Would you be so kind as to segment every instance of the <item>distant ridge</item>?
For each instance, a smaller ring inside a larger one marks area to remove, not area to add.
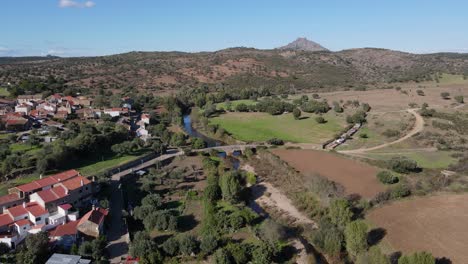
[[[297,38],[296,40],[290,43],[285,46],[280,47],[277,49],[284,50],[292,50],[309,51],[313,52],[318,51],[329,51],[329,50],[317,43],[313,41],[311,41],[306,38]]]

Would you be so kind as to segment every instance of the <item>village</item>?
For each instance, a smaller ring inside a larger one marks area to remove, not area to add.
[[[20,137],[17,139],[23,142],[28,140],[30,135],[29,131],[33,129],[37,130],[43,141],[48,142],[54,141],[56,137],[47,136],[52,128],[60,130],[64,130],[64,122],[72,119],[84,122],[91,120],[112,120],[119,124],[124,126],[138,137],[146,141],[150,136],[146,127],[150,122],[150,115],[145,113],[141,114],[132,109],[133,100],[129,97],[122,98],[121,107],[100,109],[93,108],[91,99],[85,96],[64,96],[60,94],[54,94],[44,99],[41,93],[34,95],[19,95],[16,100],[0,98],[0,130],[9,133],[20,132]]]

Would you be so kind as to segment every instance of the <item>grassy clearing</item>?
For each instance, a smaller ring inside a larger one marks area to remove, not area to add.
[[[388,153],[370,153],[367,155],[371,158],[382,160],[389,160],[394,157],[403,156],[413,160],[417,162],[419,166],[423,168],[432,169],[444,169],[448,167],[448,166],[457,162],[457,160],[451,156],[454,153],[445,151],[436,151],[432,152],[428,151],[410,151],[406,152],[397,152],[399,153],[394,152]]]
[[[2,87],[0,87],[0,96],[5,97],[9,96],[10,94],[7,89],[8,88]]]
[[[439,78],[439,83],[444,84],[454,84],[467,83],[468,81],[463,79],[463,75],[459,75],[449,74],[443,73],[441,78]]]
[[[244,141],[265,141],[275,137],[286,141],[300,143],[312,143],[317,144],[331,138],[337,133],[341,131],[346,125],[343,116],[330,112],[322,116],[329,122],[323,124],[319,124],[314,120],[317,115],[313,114],[303,113],[301,120],[295,120],[292,114],[285,114],[277,116],[273,116],[266,113],[229,113],[210,119],[211,124],[216,124],[228,131],[236,139]]]
[[[42,147],[40,146],[33,146],[28,144],[20,143],[15,143],[10,145],[10,150],[13,152],[21,152],[32,153],[37,151]]]
[[[26,184],[35,180],[39,178],[37,175],[27,175],[29,176],[25,176],[18,178],[5,182],[3,182],[0,186],[0,195],[5,195],[8,193],[8,189],[19,185]]]
[[[122,156],[118,156],[106,157],[101,161],[96,162],[91,164],[76,168],[81,173],[86,176],[95,175],[106,171],[107,170],[112,168],[126,163],[139,158],[142,155],[126,155]]]
[[[240,104],[250,105],[254,105],[258,103],[257,102],[253,100],[249,100],[248,99],[244,100],[239,100],[231,101],[231,108],[234,109],[235,109],[236,106]],[[227,108],[227,104],[228,103],[224,102],[216,105],[216,107],[219,111],[221,108],[226,110]]]

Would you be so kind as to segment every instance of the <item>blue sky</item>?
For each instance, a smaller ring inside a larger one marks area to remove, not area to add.
[[[283,45],[299,37],[306,37],[332,50],[365,47],[378,47],[420,53],[447,51],[468,52],[467,15],[468,1],[458,0],[311,0],[304,1],[296,0],[235,0],[103,0],[0,0],[0,56],[15,56],[52,54],[62,56],[105,55],[137,50],[142,51],[210,51],[239,46],[267,49]]]

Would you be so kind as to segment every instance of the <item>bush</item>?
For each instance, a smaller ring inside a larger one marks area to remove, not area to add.
[[[322,124],[326,123],[326,120],[321,116],[319,116],[315,118],[315,121],[320,124]]]
[[[357,220],[352,222],[347,225],[345,231],[346,249],[350,255],[356,257],[360,253],[364,252],[367,248],[368,244],[367,243],[367,235],[368,227],[365,222],[361,220]]]
[[[330,109],[330,107],[326,101],[322,101],[310,100],[312,101],[304,102],[301,107],[302,109],[302,111],[309,113],[314,113],[318,114],[323,113],[327,113]]]
[[[273,145],[278,145],[276,146],[283,145],[284,145],[284,141],[280,139],[274,138],[269,140],[268,139],[267,143]]]
[[[418,172],[420,169],[416,161],[403,157],[394,157],[396,158],[392,158],[389,162],[389,168],[396,172],[401,173],[405,173]]]
[[[461,104],[464,103],[464,97],[460,95],[456,96],[454,98],[456,102]]]
[[[417,90],[416,93],[420,96],[425,96],[425,94],[423,90]]]
[[[435,258],[432,255],[432,254],[425,252],[419,252],[411,255],[405,256],[401,256],[398,260],[398,264],[435,264],[436,262]]]
[[[445,100],[450,99],[450,93],[446,92],[443,92],[440,94],[443,99]]]
[[[397,183],[399,179],[390,172],[388,171],[380,171],[377,175],[377,179],[378,177],[379,181],[385,184],[392,184]]]
[[[390,197],[393,199],[397,199],[409,196],[411,193],[409,187],[404,184],[400,184],[396,186],[391,190]]]
[[[367,133],[362,133],[358,135],[360,136],[359,137],[363,139],[367,139],[368,137]]]
[[[300,119],[301,114],[301,110],[298,108],[294,108],[293,113],[293,115],[296,120]]]
[[[162,250],[163,248],[164,252],[170,256],[173,256],[178,255],[179,251],[179,244],[177,238],[173,237],[172,237],[168,239],[162,244]]]
[[[400,135],[400,132],[397,130],[392,129],[388,129],[386,130],[382,133],[382,134],[387,137],[396,137]]]
[[[312,237],[311,238],[314,244],[318,246],[325,253],[331,256],[337,256],[340,254],[344,238],[341,230],[340,230],[334,225],[326,218],[322,217],[318,223],[320,228],[312,233]]]
[[[336,199],[331,202],[331,203],[329,207],[329,215],[331,222],[343,230],[346,226],[351,220],[353,216],[353,214],[351,210],[350,205],[348,201],[344,199]]]
[[[247,112],[249,111],[249,107],[245,104],[243,103],[241,103],[237,105],[235,109],[238,112]]]

